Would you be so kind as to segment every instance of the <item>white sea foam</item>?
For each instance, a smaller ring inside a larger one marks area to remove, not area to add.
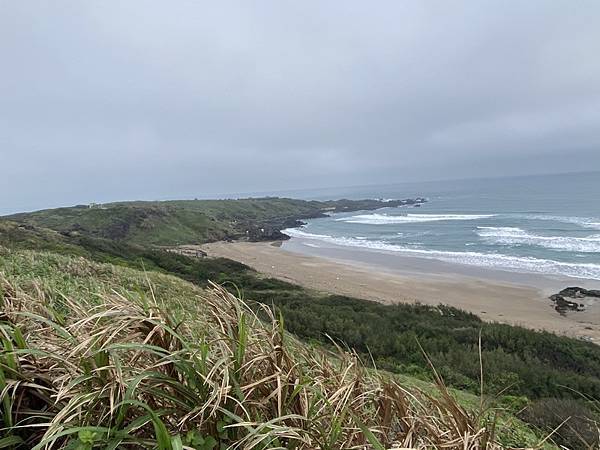
[[[585,237],[553,236],[547,236],[530,233],[520,228],[512,227],[478,227],[477,233],[486,242],[491,244],[512,246],[521,245],[537,246],[555,250],[586,253],[600,253],[600,235],[593,235]]]
[[[572,277],[600,280],[600,264],[585,263],[579,264],[529,257],[521,257],[490,253],[441,251],[408,248],[387,243],[382,241],[358,240],[354,238],[336,237],[308,233],[299,229],[288,229],[283,231],[293,237],[309,239],[316,239],[337,245],[366,248],[374,250],[396,252],[408,255],[430,259],[434,259],[448,262],[506,270],[512,270],[548,274],[560,275]]]
[[[318,234],[309,233],[300,228],[290,228],[282,230],[283,233],[293,237],[300,237],[318,239],[322,240],[335,239],[331,236]]]
[[[380,213],[366,214],[339,218],[335,220],[350,223],[360,224],[379,225],[392,224],[415,223],[443,221],[454,221],[475,220],[488,218],[496,216],[493,214],[478,215],[470,214],[417,214],[395,215],[390,215]]]
[[[517,217],[524,218],[530,220],[535,220],[552,221],[556,222],[574,224],[579,226],[585,228],[600,230],[600,218],[569,216],[543,215],[530,214]]]

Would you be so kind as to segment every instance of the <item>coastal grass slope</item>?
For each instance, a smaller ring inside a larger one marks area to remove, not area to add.
[[[252,307],[216,284],[204,289],[168,275],[91,262],[83,258],[32,251],[15,251],[0,247],[2,266],[0,273],[0,331],[2,350],[0,357],[0,402],[3,422],[0,434],[1,448],[156,448],[160,449],[273,448],[321,449],[364,448],[383,449],[395,444],[403,447],[463,449],[535,446],[544,440],[521,421],[465,394],[452,393],[436,375],[434,383],[419,383],[365,368],[357,354],[346,350],[308,346],[284,331],[283,320],[266,306]]]

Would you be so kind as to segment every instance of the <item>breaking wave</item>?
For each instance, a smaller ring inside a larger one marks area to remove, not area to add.
[[[552,236],[547,236],[530,233],[520,228],[514,227],[478,227],[477,234],[487,243],[492,244],[512,246],[519,245],[537,246],[555,250],[564,251],[588,253],[600,253],[600,235],[593,235],[586,237]]]
[[[293,237],[309,239],[315,239],[338,245],[401,253],[407,255],[447,262],[505,270],[513,270],[546,274],[561,275],[570,277],[600,280],[600,264],[584,263],[580,264],[556,261],[547,259],[528,257],[520,257],[501,254],[472,252],[442,251],[409,248],[376,240],[359,240],[354,238],[338,237],[308,233],[300,229],[285,229],[285,233]]]
[[[600,230],[600,219],[587,217],[567,216],[545,215],[539,215],[534,214],[530,215],[516,216],[531,220],[535,220],[552,221],[561,223],[565,223],[577,225],[583,228],[586,228]]]
[[[334,220],[350,223],[360,224],[379,225],[391,224],[414,223],[442,221],[457,221],[484,219],[496,216],[495,214],[478,215],[468,214],[417,214],[395,215],[390,215],[378,213],[368,214],[339,218]]]

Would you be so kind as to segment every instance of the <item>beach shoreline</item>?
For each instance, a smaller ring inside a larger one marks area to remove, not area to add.
[[[306,246],[302,239],[293,239],[282,242],[218,242],[197,246],[211,257],[224,257],[246,264],[264,275],[276,278],[324,293],[342,295],[389,304],[398,303],[446,304],[475,314],[485,321],[504,323],[547,331],[600,343],[600,305],[590,304],[584,312],[569,313],[565,317],[558,314],[548,296],[569,285],[586,286],[585,280],[491,271],[483,269],[458,267],[454,264],[394,256],[399,263],[395,266],[388,264],[389,260],[383,259],[380,252],[367,253],[369,259],[356,261],[356,254],[351,258],[343,253],[350,250],[335,248],[317,249]]]

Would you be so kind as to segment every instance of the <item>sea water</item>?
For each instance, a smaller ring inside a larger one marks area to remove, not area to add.
[[[445,262],[519,272],[537,273],[600,280],[600,172],[589,173],[414,183],[297,192],[292,195],[315,199],[338,198],[371,198],[394,199],[420,196],[427,198],[428,202],[418,207],[396,207],[377,210],[334,214],[328,217],[312,220],[305,226],[284,231],[307,246],[333,245],[362,250],[439,260]]]

